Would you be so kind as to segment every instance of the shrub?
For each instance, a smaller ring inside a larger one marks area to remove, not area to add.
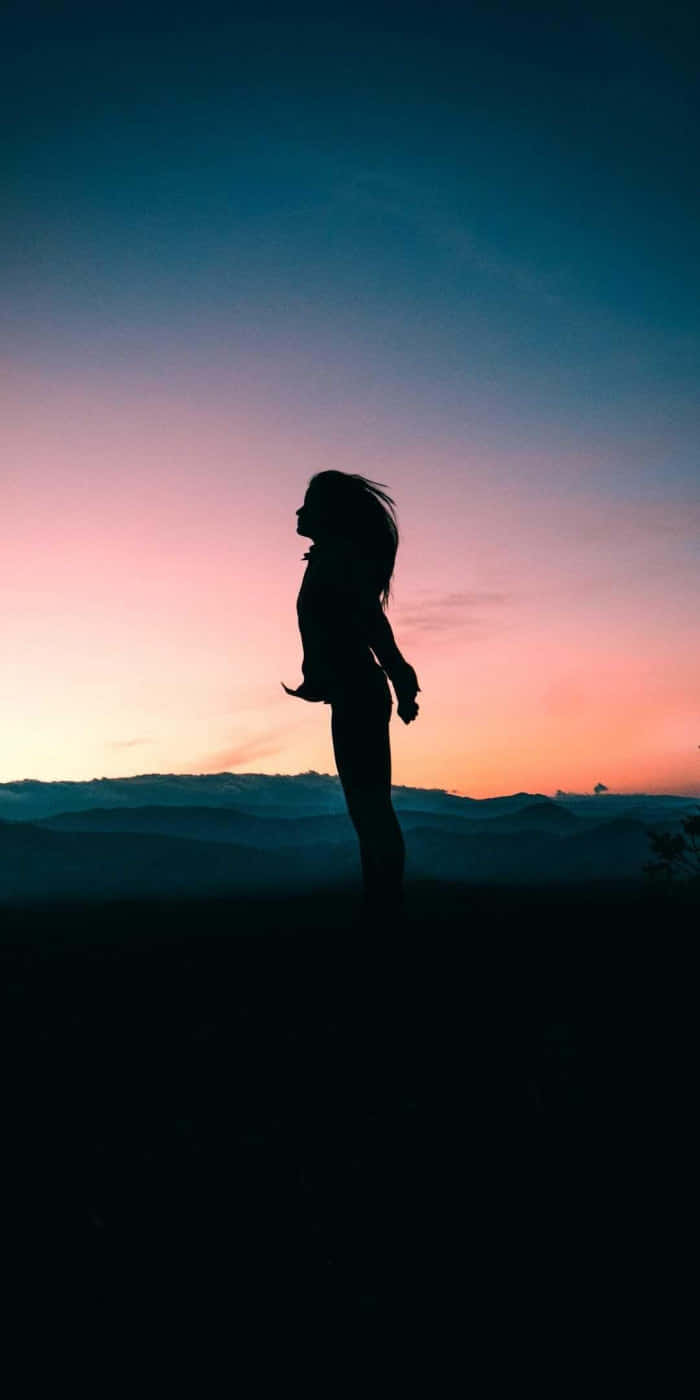
[[[641,869],[654,882],[670,883],[675,875],[687,882],[700,885],[700,807],[698,812],[683,819],[681,823],[685,834],[674,834],[651,830],[647,831],[656,859],[646,862]]]

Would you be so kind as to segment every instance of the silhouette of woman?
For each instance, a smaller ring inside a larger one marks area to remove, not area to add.
[[[303,557],[308,563],[297,600],[297,614],[304,652],[302,684],[294,690],[281,683],[288,695],[331,705],[331,729],[336,764],[351,820],[359,840],[366,914],[397,919],[402,909],[405,854],[404,838],[391,801],[391,762],[389,734],[392,700],[386,676],[392,680],[400,718],[408,725],[418,714],[416,673],[399,652],[386,613],[399,539],[393,501],[377,484],[359,475],[330,470],[311,477],[302,507],[297,510],[297,533],[315,541]]]

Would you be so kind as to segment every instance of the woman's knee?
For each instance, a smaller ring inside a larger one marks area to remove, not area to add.
[[[346,790],[346,799],[350,816],[356,828],[371,833],[378,830],[384,830],[396,823],[396,818],[391,802],[390,796],[383,787]]]
[[[390,794],[384,783],[369,783],[356,785],[348,782],[344,789],[347,802],[360,809],[377,810],[391,805]]]

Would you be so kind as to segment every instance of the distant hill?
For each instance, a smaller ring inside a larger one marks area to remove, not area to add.
[[[0,784],[0,818],[12,820],[36,820],[53,814],[97,808],[131,808],[137,806],[198,807],[239,809],[267,816],[284,818],[302,815],[326,815],[346,812],[345,800],[338,776],[312,772],[294,775],[238,774],[192,775],[154,774],[123,778],[46,782],[26,780]],[[421,789],[393,785],[392,798],[397,809],[407,806],[416,810],[488,815],[514,810],[534,801],[533,794],[522,793],[486,799],[461,797],[441,789]]]
[[[533,884],[590,879],[640,880],[643,862],[649,857],[649,843],[644,824],[622,820],[590,829],[576,830],[564,836],[541,829],[528,828],[527,818],[521,829],[504,830],[500,825],[489,833],[482,830],[456,835],[428,827],[417,828],[412,834],[412,868],[417,876],[447,879]]]
[[[519,822],[528,824],[530,828],[541,827],[548,830],[563,831],[570,830],[578,824],[580,820],[575,814],[560,804],[547,800],[529,804],[520,809],[517,816]]]
[[[142,806],[118,808],[98,808],[82,811],[58,813],[41,819],[34,824],[50,830],[95,832],[124,832],[178,836],[200,841],[236,843],[261,849],[300,844],[307,845],[322,841],[347,842],[355,836],[347,811],[319,816],[269,816],[238,809],[179,806],[175,807]]]
[[[160,775],[79,783],[17,783],[0,785],[0,811],[12,811],[15,820],[0,819],[0,903],[21,905],[60,899],[113,899],[266,892],[297,893],[337,886],[361,888],[359,849],[337,777],[315,774],[285,776],[219,774],[214,776]],[[406,842],[406,878],[524,885],[600,879],[641,881],[643,864],[650,856],[649,827],[678,833],[682,816],[698,808],[694,799],[607,795],[567,800],[526,793],[476,800],[436,790],[395,787],[392,794]]]
[[[69,898],[103,899],[194,894],[204,895],[284,889],[303,891],[312,883],[320,886],[351,881],[358,863],[353,842],[279,846],[272,852],[226,842],[207,842],[178,836],[124,832],[52,831],[31,823],[0,823],[0,902],[21,903]]]
[[[321,816],[289,815],[284,817],[265,815],[238,808],[178,807],[139,806],[116,808],[99,808],[58,813],[39,819],[35,824],[54,830],[89,831],[124,831],[186,836],[196,840],[234,842],[261,848],[271,848],[291,843],[310,844],[319,840],[344,842],[354,838],[354,830],[346,810]],[[432,811],[428,809],[398,806],[402,828],[406,831],[425,825],[428,816],[432,830],[459,832],[470,831],[520,830],[524,824],[530,829],[565,831],[578,824],[579,819],[565,809],[547,801],[508,811],[502,809],[492,816],[480,816],[472,806],[466,811]]]

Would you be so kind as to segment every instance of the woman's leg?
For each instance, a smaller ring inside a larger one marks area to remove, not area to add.
[[[382,677],[380,683],[357,694],[346,693],[332,704],[332,736],[337,767],[351,819],[358,836],[362,866],[365,903],[368,912],[391,915],[399,912],[402,906],[405,851],[403,835],[391,801],[391,764],[389,730],[392,702],[386,678]]]

